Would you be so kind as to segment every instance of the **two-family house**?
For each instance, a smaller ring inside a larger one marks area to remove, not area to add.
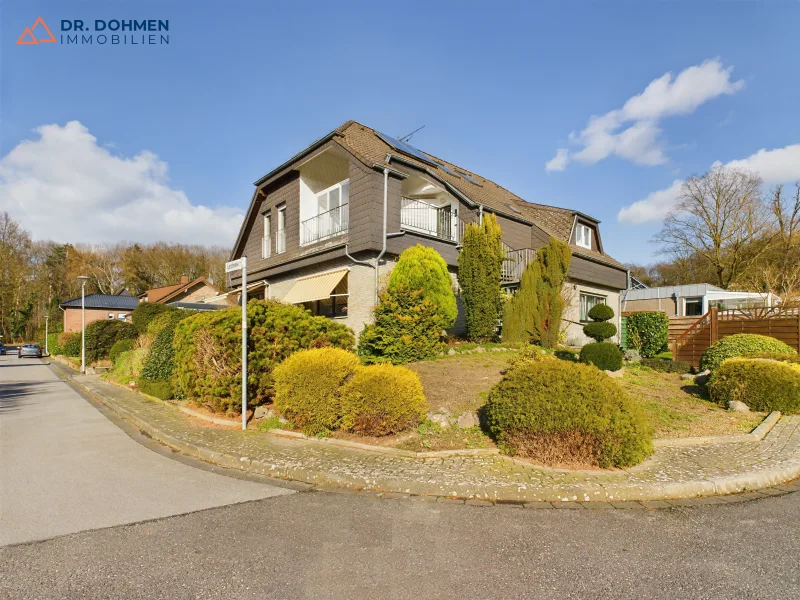
[[[620,313],[620,292],[628,287],[628,270],[604,252],[598,220],[577,211],[528,202],[478,174],[421,151],[407,143],[350,120],[256,181],[254,194],[230,258],[248,257],[248,294],[302,305],[314,313],[343,321],[358,333],[370,320],[379,290],[383,287],[401,251],[418,243],[435,248],[446,260],[457,288],[457,260],[465,224],[480,221],[485,213],[495,214],[500,224],[508,259],[503,271],[503,285],[513,291],[525,266],[551,235],[569,243],[574,253],[566,291],[570,301],[565,316],[568,343],[583,345],[582,323],[593,304],[607,303]],[[463,317],[456,322],[455,333],[463,333]],[[241,287],[241,275],[230,281],[232,288]]]

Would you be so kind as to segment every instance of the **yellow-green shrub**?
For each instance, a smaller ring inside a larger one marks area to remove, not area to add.
[[[523,362],[507,372],[506,376],[490,392],[484,415],[489,431],[506,452],[531,458],[545,464],[569,464],[624,467],[639,463],[652,453],[652,430],[640,406],[629,398],[616,382],[592,366],[558,360],[537,362]]]
[[[418,425],[424,418],[428,410],[428,406],[419,377],[416,373],[406,368],[387,364],[359,367],[355,374],[345,385],[341,392],[342,415],[341,424],[342,428],[362,435],[379,436],[398,432]]]
[[[273,374],[275,389],[274,403],[277,410],[305,432],[312,435],[324,431],[335,429],[339,424],[341,412],[340,403],[340,389],[347,379],[354,375],[360,364],[358,357],[353,353],[346,350],[335,348],[318,348],[294,353],[274,369]]]
[[[142,369],[147,356],[147,350],[139,348],[126,351],[120,354],[114,364],[112,376],[116,381],[127,384],[131,381],[138,381]]]
[[[753,410],[766,412],[776,410],[786,413],[800,413],[800,364],[755,358],[732,358],[722,362],[712,373],[707,387],[712,400],[726,406],[729,401],[741,401]]]

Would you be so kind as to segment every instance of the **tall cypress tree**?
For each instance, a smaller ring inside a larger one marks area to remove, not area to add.
[[[562,289],[565,282],[571,261],[571,250],[567,244],[551,237],[549,243],[537,251],[536,259],[529,264],[521,276],[520,286],[516,294],[506,306],[503,323],[503,340],[511,342],[532,342],[548,348],[555,347],[558,343],[561,320],[564,308]]]
[[[458,260],[459,267],[458,278],[465,313],[467,336],[470,340],[485,340],[493,337],[503,303],[501,287],[502,264],[505,258],[501,240],[501,229],[494,215],[485,214],[481,224],[471,223],[466,227]]]

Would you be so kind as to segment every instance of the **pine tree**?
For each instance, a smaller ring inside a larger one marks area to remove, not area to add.
[[[425,297],[438,307],[437,312],[441,320],[442,328],[449,329],[454,325],[458,311],[452,280],[445,261],[435,249],[418,244],[403,251],[400,256],[391,274],[387,289],[390,291],[400,286],[413,290],[422,290]]]
[[[510,342],[532,342],[548,348],[555,347],[558,343],[561,320],[564,308],[562,289],[565,282],[571,261],[571,252],[568,244],[551,237],[549,243],[537,251],[536,259],[529,264],[521,276],[520,286],[516,294],[507,304],[504,312],[503,329],[503,340]]]
[[[481,340],[493,338],[503,302],[501,287],[502,264],[505,257],[501,240],[501,230],[494,215],[485,214],[481,224],[471,223],[466,228],[458,261],[459,267],[458,278],[465,312],[467,336],[470,340]]]

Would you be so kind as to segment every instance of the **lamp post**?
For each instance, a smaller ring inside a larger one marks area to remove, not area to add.
[[[45,317],[46,328],[45,343],[45,354],[49,356],[49,352],[48,339],[49,331],[48,327],[49,317],[47,314]]]
[[[86,281],[90,278],[87,276],[78,276],[77,279],[81,281],[82,288],[81,295],[81,369],[81,374],[85,375],[86,371],[85,358],[85,287]]]

